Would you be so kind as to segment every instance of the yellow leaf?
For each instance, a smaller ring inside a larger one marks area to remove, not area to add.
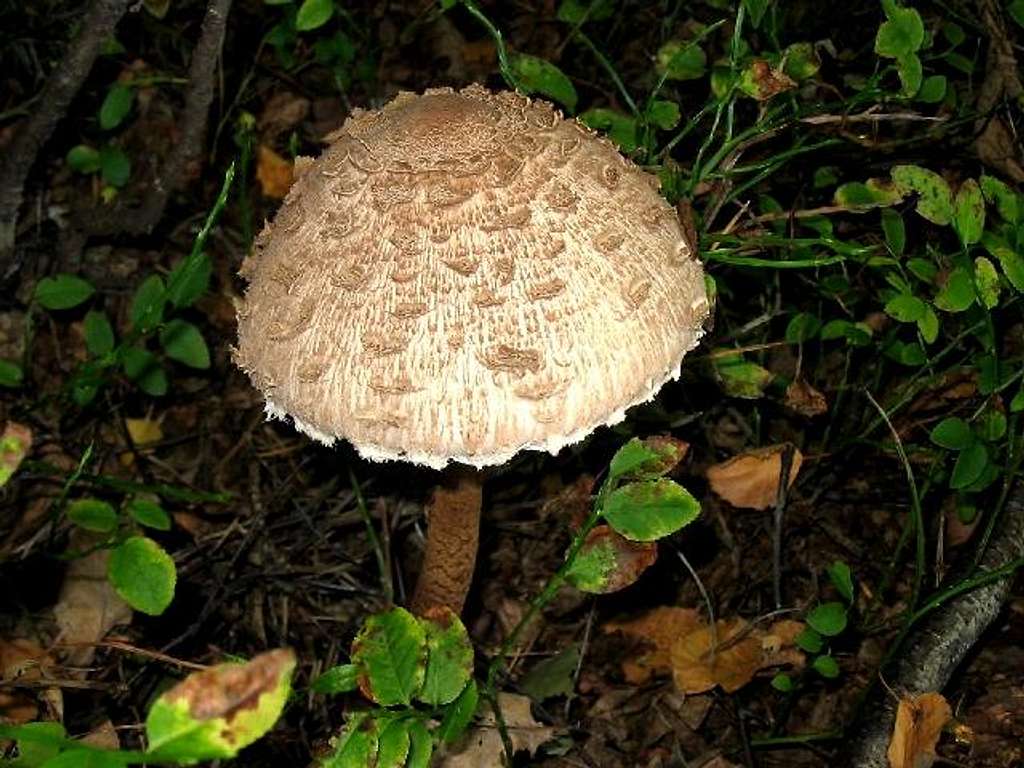
[[[138,419],[132,419],[126,419],[127,430],[133,442],[136,446],[142,446],[160,441],[163,437],[162,427],[159,421],[144,418]]]
[[[256,174],[263,196],[280,199],[286,196],[293,182],[293,167],[292,163],[279,155],[273,150],[268,147],[261,145],[258,149],[258,154]]]
[[[711,489],[719,496],[737,508],[764,510],[775,504],[781,473],[783,452],[788,446],[781,444],[743,453],[724,462],[711,466],[706,472]],[[799,450],[794,448],[787,487],[792,485],[801,467],[803,458]]]
[[[935,748],[944,726],[951,718],[952,714],[950,706],[941,693],[929,692],[919,695],[909,695],[900,699],[892,738],[887,752],[890,768],[930,768],[936,760]]]

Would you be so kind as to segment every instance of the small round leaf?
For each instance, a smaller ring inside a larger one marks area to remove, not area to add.
[[[160,615],[170,604],[174,596],[176,580],[176,570],[173,560],[160,545],[148,537],[136,536],[128,539],[112,551],[108,564],[108,577],[118,594],[136,610],[151,615]]]

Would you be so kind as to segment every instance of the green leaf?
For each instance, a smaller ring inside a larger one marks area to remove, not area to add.
[[[602,514],[607,521],[619,534],[632,541],[653,541],[669,535],[689,524],[700,515],[700,505],[692,495],[678,484],[670,480],[662,479],[632,483],[619,488],[608,495]]]
[[[131,306],[130,315],[132,326],[136,331],[147,332],[154,329],[163,319],[164,308],[167,300],[167,292],[162,278],[158,275],[150,275],[137,287]]]
[[[903,95],[911,97],[917,94],[921,89],[923,82],[923,66],[919,57],[915,54],[911,53],[902,57],[897,60],[897,72],[901,82]]]
[[[210,354],[205,341],[200,331],[192,324],[180,319],[174,319],[167,323],[160,333],[160,341],[168,357],[196,369],[208,369],[210,365]]]
[[[395,719],[387,723],[379,732],[377,760],[374,768],[402,768],[405,764],[410,749],[409,720]]]
[[[92,356],[101,357],[113,351],[115,344],[114,331],[105,313],[97,310],[92,310],[86,314],[83,323],[83,331],[87,349]]]
[[[723,350],[716,350],[712,359],[715,370],[718,375],[722,387],[726,394],[731,396],[748,399],[755,399],[761,397],[765,388],[774,380],[774,374],[761,366],[744,359],[741,353]]]
[[[67,516],[70,521],[79,527],[89,531],[100,533],[109,533],[117,529],[118,517],[114,507],[106,502],[96,499],[80,499],[71,503],[67,510]]]
[[[130,177],[131,163],[127,155],[117,147],[108,145],[101,148],[100,153],[100,168],[102,177],[104,181],[114,187],[121,187],[125,185]]]
[[[176,581],[176,569],[172,558],[152,539],[142,536],[135,536],[127,539],[112,551],[108,564],[108,577],[118,594],[136,610],[153,616],[162,614],[173,600]]]
[[[121,752],[102,750],[85,746],[76,746],[61,753],[42,764],[41,768],[122,768],[132,762],[124,757]]]
[[[898,294],[886,303],[884,311],[899,322],[916,323],[924,316],[927,306],[924,301],[911,294]]]
[[[65,161],[74,171],[84,174],[90,174],[99,171],[101,167],[100,157],[100,153],[94,148],[84,144],[80,144],[70,149],[66,156]]]
[[[949,275],[945,285],[940,290],[935,298],[934,303],[937,308],[947,312],[954,313],[961,312],[967,309],[975,302],[976,296],[973,277],[969,271],[962,267],[957,267]]]
[[[797,636],[794,640],[794,643],[803,650],[809,653],[817,653],[821,651],[824,646],[824,640],[820,634],[810,627],[805,627]]]
[[[855,211],[864,211],[879,207],[891,206],[900,203],[905,195],[905,190],[899,185],[895,184],[889,180],[872,178],[865,182],[849,182],[838,187],[834,195],[836,204]]]
[[[783,73],[799,82],[811,77],[819,71],[821,62],[812,43],[808,42],[800,42],[789,45],[783,52]]]
[[[897,211],[885,207],[881,212],[881,221],[888,249],[895,258],[903,257],[906,241],[905,224],[902,215]]]
[[[351,659],[360,668],[361,689],[380,706],[408,705],[423,685],[427,653],[425,630],[416,618],[406,610],[398,607],[369,617],[353,642]]]
[[[35,768],[44,764],[50,759],[58,755],[68,743],[66,732],[61,724],[54,722],[35,722],[14,726],[5,725],[0,721],[0,738],[15,740],[18,744],[19,758],[11,763],[4,761],[4,765],[20,768]]]
[[[812,667],[823,677],[827,679],[834,679],[838,677],[840,673],[840,668],[835,658],[830,655],[823,655],[815,658],[812,663]]]
[[[47,310],[61,310],[73,308],[88,300],[95,292],[93,285],[84,279],[70,274],[62,273],[52,277],[44,278],[37,283],[34,293],[34,300]]]
[[[131,517],[140,525],[157,530],[169,531],[173,525],[170,515],[156,502],[142,498],[134,498],[127,503],[126,510]]]
[[[638,147],[638,127],[636,119],[607,108],[593,108],[582,113],[579,117],[579,121],[594,130],[604,132],[623,152],[630,153]]]
[[[974,280],[978,296],[984,306],[988,309],[993,309],[998,305],[1001,286],[998,272],[992,262],[987,257],[976,257],[974,263]]]
[[[980,241],[984,229],[985,217],[985,205],[981,188],[975,180],[969,179],[962,184],[957,193],[954,202],[953,227],[965,247]]]
[[[935,342],[938,336],[939,330],[939,322],[938,317],[930,305],[926,305],[924,313],[917,321],[918,329],[923,339],[927,344],[931,344]]]
[[[967,422],[958,417],[947,417],[938,423],[930,432],[930,441],[940,447],[952,450],[963,450],[974,442],[973,432]]]
[[[852,574],[848,565],[842,561],[836,560],[827,568],[827,572],[832,583],[836,589],[848,604],[853,604],[854,592]]]
[[[291,650],[275,650],[260,654],[245,664],[231,663],[223,664],[193,674],[158,698],[150,708],[146,721],[146,733],[153,762],[173,761],[183,763],[234,757],[242,749],[266,734],[280,717],[289,695],[292,674],[297,662]]]
[[[777,673],[771,681],[772,687],[782,693],[788,693],[794,690],[795,685],[791,677],[784,673]]]
[[[833,637],[842,633],[846,628],[848,619],[846,606],[839,602],[826,602],[815,607],[806,617],[807,624],[814,630],[825,637]]]
[[[300,32],[315,30],[327,23],[334,13],[334,0],[303,0],[295,18],[295,29]]]
[[[755,29],[759,28],[763,18],[769,6],[770,0],[743,0],[743,5],[750,18],[751,25]]]
[[[190,306],[196,302],[208,289],[212,272],[212,265],[209,255],[201,251],[178,262],[169,274],[167,281],[167,297],[174,307],[178,309]]]
[[[1020,199],[1010,187],[998,178],[983,174],[980,178],[980,186],[984,196],[989,203],[994,203],[999,214],[1006,222],[1016,224],[1022,214]]]
[[[433,742],[429,733],[421,721],[415,721],[409,726],[410,748],[406,768],[429,768],[433,750]],[[470,683],[475,688],[476,684]]]
[[[991,442],[995,442],[1001,440],[1006,434],[1008,425],[1006,415],[999,410],[990,409],[981,415],[977,422],[978,435],[984,440]]]
[[[107,92],[99,112],[99,121],[101,129],[110,130],[120,125],[131,110],[134,94],[132,88],[120,83],[115,83]]]
[[[687,444],[670,437],[657,436],[643,439],[633,438],[619,449],[612,458],[609,465],[609,481],[615,481],[622,479],[653,479],[669,472],[680,462],[687,450]]]
[[[476,681],[471,679],[458,697],[448,708],[440,725],[436,731],[436,736],[441,742],[450,743],[456,741],[469,725],[476,711],[478,703],[478,691]]]
[[[663,75],[669,80],[683,81],[699,79],[705,76],[707,59],[705,53],[698,44],[691,41],[672,40],[659,47],[655,57],[655,67],[659,75]]]
[[[938,273],[938,269],[934,262],[927,259],[919,258],[912,258],[907,260],[906,265],[909,271],[920,280],[930,285],[935,283]]]
[[[445,705],[456,699],[471,677],[473,668],[473,649],[465,628],[458,616],[448,609],[443,609],[439,612],[419,620],[425,632],[427,660],[422,687],[416,697],[420,701],[433,706]]]
[[[801,344],[813,339],[820,331],[822,326],[821,322],[815,315],[805,312],[801,312],[793,316],[787,325],[785,333],[785,339],[787,343]]]
[[[918,12],[911,8],[904,8],[893,4],[885,10],[888,18],[879,28],[875,40],[875,52],[880,56],[897,59],[913,53],[920,49],[924,41],[924,25]]]
[[[676,127],[681,119],[681,115],[679,107],[677,103],[665,100],[655,100],[648,107],[645,114],[647,119],[650,123],[663,130],[670,130]]]
[[[4,359],[0,359],[0,387],[13,388],[17,388],[21,386],[24,380],[24,373],[20,365],[13,361]]]
[[[1024,0],[1012,0],[1006,7],[1007,12],[1010,16],[1020,27],[1024,28]]]
[[[571,24],[579,24],[585,21],[602,21],[611,17],[615,10],[615,0],[561,0],[556,15],[559,20]]]
[[[931,75],[924,79],[919,90],[916,92],[916,97],[920,102],[932,104],[941,102],[945,97],[947,89],[947,78],[943,75]]]
[[[378,730],[380,722],[363,713],[357,713],[349,718],[342,733],[337,739],[335,752],[321,763],[320,768],[373,768],[378,748]]]
[[[527,93],[539,93],[552,99],[566,107],[570,112],[574,112],[577,102],[577,93],[571,81],[557,66],[543,59],[526,54],[516,53],[511,58],[511,68],[516,81]]]
[[[960,25],[952,21],[948,21],[942,24],[942,33],[944,38],[954,47],[963,43],[966,38],[966,34]]]
[[[320,675],[311,685],[311,691],[320,694],[336,694],[349,692],[358,688],[358,680],[359,668],[353,664],[346,664],[333,667]]]
[[[963,489],[969,486],[980,478],[989,462],[988,450],[984,443],[979,441],[974,441],[959,453],[950,478],[949,485],[951,489]]]
[[[1009,409],[1011,413],[1019,413],[1024,411],[1024,384],[1010,402]]]
[[[573,692],[575,673],[580,661],[580,643],[572,643],[554,656],[542,660],[533,666],[519,681],[519,688],[535,702],[541,703],[550,698],[561,696],[571,696]]]
[[[986,249],[999,263],[1008,282],[1019,292],[1024,293],[1024,258],[1008,246],[1005,241],[989,232],[985,232],[982,237],[982,243]]]
[[[939,225],[948,225],[953,220],[953,203],[952,196],[948,183],[938,174],[928,169],[913,165],[901,165],[893,168],[891,174],[893,181],[904,188],[912,190],[920,195],[915,209],[925,219]]]
[[[128,379],[135,382],[145,393],[154,396],[161,396],[167,393],[168,387],[166,374],[155,355],[140,347],[131,347],[124,350],[122,361],[122,367]]]

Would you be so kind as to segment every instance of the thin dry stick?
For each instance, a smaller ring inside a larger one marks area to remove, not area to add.
[[[0,160],[0,281],[9,278],[16,268],[13,257],[18,212],[22,202],[25,180],[42,146],[46,143],[89,73],[103,43],[112,36],[115,27],[132,0],[96,0],[83,20],[80,30],[64,58],[51,73],[36,105],[23,125],[16,132],[11,144]]]
[[[782,569],[782,533],[784,513],[794,452],[794,446],[787,443],[782,452],[780,474],[776,502],[773,515],[773,595],[776,609],[782,609],[782,581],[781,577]]]

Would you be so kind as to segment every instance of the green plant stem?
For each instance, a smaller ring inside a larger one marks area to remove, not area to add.
[[[573,35],[584,44],[605,70],[623,98],[633,115],[638,119],[642,118],[641,113],[635,101],[629,93],[627,88],[615,69],[609,61],[594,44],[587,35],[580,30],[576,30]]]
[[[473,0],[460,0],[462,4],[470,14],[474,16],[485,28],[494,41],[498,58],[500,71],[507,84],[513,89],[518,90],[519,87],[510,63],[507,50],[502,33],[478,7]]]
[[[349,465],[348,473],[357,508],[364,522],[368,538],[374,553],[380,575],[381,583],[386,603],[392,606],[394,597],[391,575],[381,542],[376,532],[373,520],[365,503],[360,484],[354,470]]]

